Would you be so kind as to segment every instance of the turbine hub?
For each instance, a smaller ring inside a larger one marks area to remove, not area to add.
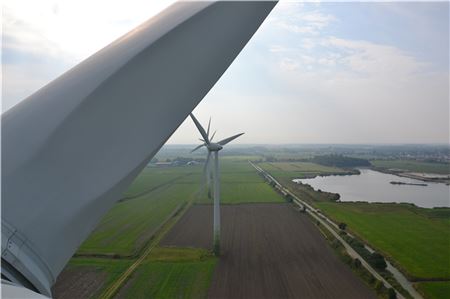
[[[223,147],[223,146],[217,143],[209,143],[211,144],[207,145],[208,150],[211,151],[218,151],[222,149]]]

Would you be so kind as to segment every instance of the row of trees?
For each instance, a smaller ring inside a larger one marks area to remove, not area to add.
[[[361,167],[371,166],[371,163],[366,159],[356,158],[339,155],[333,155],[327,155],[315,156],[315,157],[311,159],[311,162],[326,166],[338,167],[342,168]]]

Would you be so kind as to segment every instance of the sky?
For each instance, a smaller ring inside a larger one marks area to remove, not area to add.
[[[216,141],[242,131],[246,133],[234,142],[242,144],[361,143],[449,143],[449,2],[346,2],[280,2],[275,8],[231,66],[193,112],[206,127],[210,116],[213,131],[217,129]],[[168,6],[173,1],[41,0],[4,0],[2,23],[2,112],[7,110],[75,65]],[[196,144],[199,136],[191,120],[187,119],[167,142],[173,144]]]

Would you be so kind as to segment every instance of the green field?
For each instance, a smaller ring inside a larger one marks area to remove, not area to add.
[[[113,206],[87,240],[82,245],[76,254],[81,255],[110,255],[131,256],[136,255],[163,223],[178,209],[187,202],[192,200],[203,203],[212,203],[212,200],[208,199],[205,192],[200,192],[200,187],[203,181],[202,173],[203,169],[202,165],[190,166],[168,167],[159,168],[153,167],[146,167],[124,194],[123,199]],[[237,160],[227,159],[220,162],[221,184],[221,203],[230,204],[250,202],[284,202],[283,198],[278,194],[263,180],[246,160]]]
[[[118,279],[123,272],[132,264],[133,260],[125,259],[112,259],[90,258],[72,258],[65,269],[65,273],[69,273],[75,277],[71,283],[71,287],[65,289],[61,297],[66,298],[74,297],[71,289],[86,288],[86,285],[92,284],[90,287],[93,292],[89,294],[88,298],[98,298],[104,290],[106,290],[112,283]]]
[[[150,255],[145,262],[141,264],[124,287],[119,292],[118,297],[125,298],[206,298],[208,289],[217,260],[210,253],[203,249],[181,248],[156,248]]]
[[[415,172],[427,173],[444,174],[450,174],[450,164],[446,163],[435,163],[415,161],[403,160],[375,160],[370,162],[376,167],[388,169],[401,169],[406,171]]]
[[[167,167],[155,168],[157,167],[146,167],[134,181],[128,189],[123,195],[123,198],[128,198],[138,196],[146,192],[150,192],[156,189],[156,188],[165,186],[165,185],[177,182],[186,182],[197,183],[200,178],[201,170],[202,169],[201,165],[197,165],[193,166]]]
[[[190,200],[194,197],[198,187],[193,184],[172,184],[140,197],[117,203],[107,214],[91,235],[82,245],[78,251],[78,254],[116,254],[128,256],[135,254],[142,248],[163,222],[169,218],[175,210]]]
[[[347,171],[338,168],[325,166],[309,162],[265,162],[257,164],[272,175],[279,178],[283,178],[287,177],[292,178],[298,178],[309,177],[321,174],[337,174],[347,172]]]
[[[284,199],[269,186],[250,164],[246,161],[238,162],[231,160],[227,160],[220,163],[221,199],[221,203],[226,204],[252,203],[261,202],[284,202]],[[206,195],[197,199],[197,202],[202,203],[212,203],[212,200],[207,198]]]
[[[317,202],[316,205],[331,218],[338,222],[345,222],[350,230],[394,261],[397,266],[405,271],[411,278],[420,279],[438,278],[443,279],[450,279],[450,258],[449,254],[450,244],[450,210],[441,209],[437,211],[419,208],[403,204],[382,204]]]
[[[420,293],[422,293],[428,299],[445,299],[449,298],[450,294],[450,281],[446,281],[444,282],[425,282],[417,283],[417,287]]]

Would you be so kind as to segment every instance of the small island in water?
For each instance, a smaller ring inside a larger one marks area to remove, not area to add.
[[[428,186],[427,184],[421,183],[410,183],[395,181],[391,181],[390,184],[397,185],[405,185],[420,186]]]

